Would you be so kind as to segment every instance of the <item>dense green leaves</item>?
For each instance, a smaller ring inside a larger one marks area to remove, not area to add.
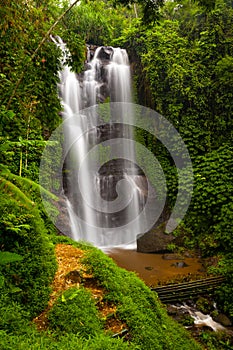
[[[60,120],[58,113],[61,109],[60,102],[57,93],[57,88],[58,78],[57,73],[60,66],[59,57],[61,52],[48,37],[43,41],[52,26],[60,13],[63,9],[60,7],[55,7],[55,1],[50,1],[45,3],[41,2],[35,7],[33,3],[21,1],[16,2],[5,1],[5,6],[0,7],[2,18],[2,22],[0,27],[2,39],[0,45],[1,52],[0,77],[3,83],[1,86],[1,105],[0,109],[3,117],[3,124],[0,129],[5,135],[7,130],[12,141],[20,136],[27,140],[32,140],[37,134],[37,139],[49,137],[52,130],[59,124]],[[77,34],[70,32],[68,28],[63,27],[59,23],[52,34],[64,34],[70,44],[72,51],[76,53],[76,69],[80,68],[83,64],[84,56],[84,43]],[[7,114],[6,110],[13,110],[15,117],[11,121],[11,129],[9,130],[9,120],[13,114]]]
[[[128,48],[135,62],[134,64],[136,75],[136,86],[139,93],[139,102],[148,104],[171,121],[183,136],[189,131],[199,134],[199,145],[195,144],[200,153],[218,148],[226,140],[232,140],[232,121],[230,117],[232,112],[231,91],[232,49],[233,45],[232,36],[232,8],[220,1],[213,12],[206,17],[201,15],[200,8],[193,7],[193,17],[191,17],[186,3],[175,11],[175,2],[173,6],[174,16],[150,28],[145,27],[142,22],[133,22],[131,27],[124,31],[119,42]],[[187,146],[195,152],[192,142],[188,142]],[[190,28],[192,18],[197,18]],[[166,5],[164,11],[165,16],[168,6]],[[189,2],[189,7],[192,8]]]
[[[90,44],[99,45],[111,45],[112,40],[121,35],[122,30],[128,23],[127,17],[132,17],[132,11],[123,7],[118,6],[113,8],[111,2],[101,1],[82,1],[81,4],[70,11],[66,16],[64,20],[71,33],[78,33],[85,42]],[[74,61],[77,61],[77,55],[73,55],[73,53],[71,50],[72,56]]]
[[[53,245],[49,243],[47,236],[49,232],[45,227],[46,220],[48,220],[42,210],[39,211],[41,202],[39,185],[35,184],[30,180],[25,181],[21,178],[13,175],[6,170],[2,169],[1,183],[0,188],[1,196],[0,209],[0,244],[1,248],[0,259],[3,259],[4,264],[0,264],[0,274],[4,279],[4,288],[3,292],[11,294],[12,301],[17,302],[23,307],[25,307],[31,316],[43,309],[47,302],[50,290],[50,283],[55,271],[56,265],[53,249]],[[45,221],[43,221],[41,216],[44,216]],[[0,286],[3,287],[3,282]]]
[[[160,17],[160,10],[163,5],[164,5],[165,1],[163,0],[132,0],[134,1],[128,0],[113,0],[115,4],[119,4],[118,3],[125,5],[131,6],[132,3],[136,4],[140,4],[141,8],[142,6],[143,15],[143,19],[144,23],[148,24],[156,22]]]
[[[192,0],[197,3],[201,6],[204,7],[207,11],[211,11],[210,10],[214,9],[216,1],[217,0]]]
[[[186,220],[193,229],[193,233],[203,251],[210,253],[231,252],[233,247],[232,242],[232,233],[231,224],[233,217],[233,212],[232,208],[233,200],[233,179],[232,175],[233,159],[233,152],[232,147],[225,146],[204,156],[195,158],[195,185],[192,203]]]

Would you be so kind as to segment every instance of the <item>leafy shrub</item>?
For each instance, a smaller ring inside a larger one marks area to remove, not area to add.
[[[0,252],[0,265],[4,265],[10,263],[18,261],[21,261],[23,259],[22,256],[19,255],[15,253],[5,252]]]
[[[66,17],[66,24],[70,30],[71,33],[79,33],[79,36],[88,43],[96,45],[110,45],[113,39],[121,35],[122,29],[128,25],[128,22],[126,18],[131,16],[131,11],[124,8],[119,7],[115,8],[110,4],[105,1],[98,0],[100,1],[87,2],[82,2],[81,5],[74,8],[70,12]],[[78,57],[74,56],[72,50],[72,56],[78,63],[80,60],[81,50],[79,50]]]
[[[28,205],[29,201],[21,201],[20,191],[16,186],[17,192],[16,200],[13,196],[14,192],[6,194],[3,187],[0,206],[0,245],[3,251],[19,254],[23,257],[22,261],[15,262],[12,264],[0,265],[0,271],[4,277],[6,287],[10,292],[14,286],[19,292],[12,294],[12,300],[17,302],[26,307],[32,316],[43,310],[47,303],[50,292],[50,284],[54,275],[56,267],[55,257],[53,247],[46,236],[46,231],[43,222],[35,205]],[[26,197],[24,193],[22,198]]]
[[[189,211],[189,213],[186,217],[186,222],[193,231],[193,236],[197,241],[203,252],[207,254],[213,254],[217,252],[223,252],[232,251],[232,230],[230,224],[233,218],[232,204],[233,200],[233,181],[232,172],[233,160],[232,156],[233,152],[232,147],[225,145],[216,150],[209,153],[204,156],[197,157],[194,164],[195,182],[193,197]]]
[[[232,299],[233,291],[233,254],[231,253],[230,253],[223,255],[217,267],[218,268],[213,268],[214,272],[220,274],[224,275],[226,279],[222,285],[217,289],[216,294],[216,299],[218,303],[224,311],[233,321],[233,303]]]
[[[200,335],[200,339],[203,344],[205,347],[206,348],[213,350],[231,350],[233,345],[232,337],[231,334],[228,334],[224,332],[217,332],[205,331],[203,330]]]

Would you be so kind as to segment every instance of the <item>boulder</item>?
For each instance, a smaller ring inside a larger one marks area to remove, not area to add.
[[[103,60],[110,60],[113,53],[113,48],[111,47],[107,46],[105,47],[101,47],[101,49],[99,51],[98,55],[98,59]]]
[[[183,261],[179,262],[176,262],[171,265],[172,266],[180,268],[188,267],[190,265],[187,264]]]
[[[175,306],[170,304],[169,303],[166,307],[168,315],[169,315],[173,316],[178,314],[178,308]]]
[[[232,322],[231,321],[225,314],[221,313],[219,313],[215,318],[214,316],[214,320],[222,325],[226,327],[231,326],[232,326]]]
[[[147,253],[164,253],[168,251],[167,246],[169,244],[173,242],[174,242],[175,238],[172,234],[166,234],[165,232],[165,228],[166,224],[162,222],[162,224],[148,232],[144,234],[137,237],[137,250],[138,252]]]
[[[166,253],[168,254],[164,254],[163,257],[164,260],[184,260],[184,256],[181,255],[176,253]]]

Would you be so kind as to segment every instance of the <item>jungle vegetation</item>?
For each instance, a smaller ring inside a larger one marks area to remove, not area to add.
[[[169,319],[155,295],[135,276],[116,267],[105,255],[94,248],[56,235],[56,229],[48,218],[41,202],[40,193],[41,189],[38,183],[40,158],[51,133],[61,122],[61,106],[57,91],[60,52],[47,34],[60,16],[60,20],[50,33],[62,37],[72,54],[71,68],[78,73],[84,68],[86,44],[120,46],[128,50],[133,73],[135,102],[154,109],[171,121],[183,138],[191,156],[195,179],[192,200],[187,214],[174,234],[182,236],[184,247],[200,250],[202,256],[217,257],[218,265],[211,269],[213,273],[226,275],[226,281],[218,292],[217,301],[224,312],[233,320],[233,234],[232,230],[233,216],[233,145],[232,91],[233,81],[233,0],[227,0],[143,0],[81,0],[68,11],[70,5],[69,1],[49,0],[2,0],[0,7],[1,22],[0,100],[0,188],[1,194],[0,209],[0,315],[0,346],[4,349],[157,349],[201,349],[201,345],[190,339],[186,332]],[[129,326],[132,339],[124,341],[104,332],[104,320],[99,316],[95,301],[84,288],[64,292],[57,301],[49,316],[50,328],[45,332],[39,332],[31,322],[47,305],[57,264],[54,251],[56,244],[62,241],[87,251],[85,264],[105,291],[106,300],[117,305],[117,316]],[[168,207],[172,209],[177,191],[174,165],[162,146],[155,147],[156,141],[149,135],[139,131],[139,138],[158,158],[166,175],[169,190]],[[217,343],[208,337],[202,340],[209,349],[230,349],[226,342]],[[69,318],[64,323],[64,315],[71,312],[79,321],[80,327]]]

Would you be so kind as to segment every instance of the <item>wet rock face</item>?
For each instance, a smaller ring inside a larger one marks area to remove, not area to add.
[[[163,223],[158,226],[147,233],[137,238],[137,250],[138,252],[149,253],[163,253],[167,252],[167,245],[173,242],[174,242],[175,238],[172,234],[165,234],[165,223]]]
[[[167,253],[169,254],[164,254],[163,257],[164,260],[183,260],[184,258],[185,257],[180,254],[174,253]],[[188,257],[190,257],[189,255]]]
[[[91,128],[93,129],[88,130],[88,141],[91,146],[101,143],[102,143],[107,140],[127,138],[131,139],[130,138],[130,136],[133,132],[133,128],[129,125],[128,125],[121,123],[117,123],[113,122],[111,123],[104,123],[95,127]],[[118,141],[121,142],[121,140]]]
[[[110,60],[113,53],[113,48],[111,47],[102,47],[98,54],[98,58],[103,61],[104,60]]]
[[[66,199],[65,197],[61,197],[58,202],[56,202],[54,203],[54,207],[58,209],[59,215],[57,216],[55,224],[57,228],[59,228],[58,234],[60,235],[64,235],[64,234],[69,237],[72,238],[71,234],[70,223],[69,215],[67,209]]]
[[[103,46],[99,52],[98,58],[101,60],[107,60],[109,61],[113,53],[113,48],[108,46],[104,47]],[[98,46],[90,44],[88,44],[87,47],[87,49],[89,53],[89,57],[87,57],[87,59],[88,61],[92,59],[94,56],[95,52],[98,47]]]

